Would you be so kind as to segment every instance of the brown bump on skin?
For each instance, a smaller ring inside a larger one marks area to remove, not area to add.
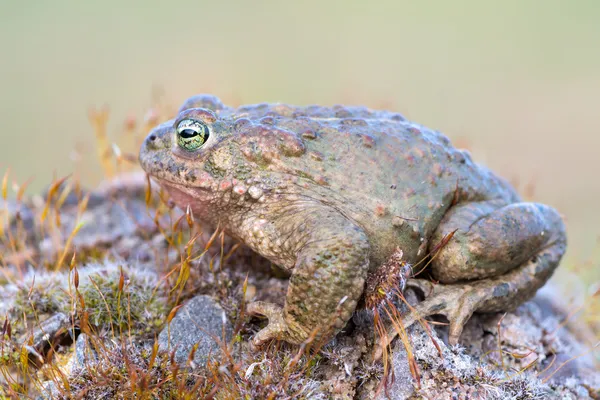
[[[305,115],[307,115],[305,110],[301,109],[294,110],[291,116],[294,118],[300,119],[307,116]]]
[[[315,179],[314,179],[316,183],[322,186],[325,186],[329,185],[328,179],[325,177],[321,175],[317,176],[316,175]]]
[[[306,150],[304,144],[300,138],[295,134],[290,132],[282,131],[286,133],[280,137],[281,142],[280,147],[286,156],[293,157],[298,157],[304,154]]]
[[[338,118],[352,117],[352,112],[348,109],[345,107],[341,105],[335,105],[332,107],[335,111],[335,117]]]
[[[435,163],[432,167],[432,173],[439,177],[443,174],[444,170],[444,167],[439,163]]]
[[[234,124],[234,130],[239,130],[251,124],[251,122],[249,119],[245,118],[240,118],[236,120]]]
[[[271,116],[265,116],[259,120],[259,123],[267,125],[272,125],[275,123],[275,119]]]
[[[413,188],[407,188],[404,193],[404,197],[407,198],[414,196],[416,194],[416,190]]]
[[[217,118],[215,114],[211,111],[206,109],[198,108],[191,108],[193,109],[188,109],[180,113],[175,121],[174,126],[176,126],[181,121],[185,119],[191,119],[200,120],[208,124],[211,124],[215,122]]]
[[[431,173],[428,177],[428,183],[432,186],[437,186],[437,182],[438,178],[436,175],[432,174]]]
[[[364,119],[356,118],[346,118],[341,120],[341,124],[347,126],[360,126],[364,127],[369,125],[368,124]]]
[[[313,140],[317,138],[317,136],[315,132],[311,130],[306,130],[301,134],[302,138],[306,139]]]
[[[295,108],[290,106],[286,104],[277,104],[273,106],[272,105],[271,112],[276,114],[277,115],[285,116],[290,117],[294,114],[295,110]]]
[[[276,159],[280,159],[281,155],[292,157],[298,157],[304,154],[306,150],[303,142],[295,133],[282,129],[267,127],[263,125],[259,125],[248,130],[239,135],[238,139],[240,144],[240,148],[242,153],[248,160],[256,162],[264,162],[269,163]]]
[[[449,146],[450,144],[450,139],[445,135],[438,131],[434,131],[438,136],[441,141],[445,146]]]
[[[394,216],[392,219],[392,224],[393,226],[398,228],[402,226],[405,222],[404,219],[398,216]]]
[[[196,108],[200,108],[209,109],[215,111],[222,110],[224,106],[220,99],[212,95],[202,94],[190,97],[186,100],[179,109],[178,112],[179,113],[188,109]]]
[[[258,162],[263,161],[269,163],[271,162],[271,159],[266,157],[258,151],[254,145],[254,142],[249,142],[244,145],[240,147],[241,152],[249,161]]]
[[[397,121],[405,121],[406,119],[400,114],[394,114],[391,118],[392,120]]]
[[[414,127],[409,127],[408,130],[408,132],[418,135],[422,134],[422,132],[418,129]]]
[[[385,215],[387,211],[387,207],[386,206],[382,204],[378,204],[375,209],[375,212],[376,216],[381,217]]]
[[[361,134],[363,135],[360,135],[362,139],[362,143],[364,147],[371,148],[373,148],[375,145],[375,139],[371,135],[365,134]]]
[[[412,154],[408,153],[405,156],[405,160],[406,160],[409,167],[411,167],[415,165],[415,158]]]
[[[412,154],[418,159],[422,159],[425,155],[424,151],[419,147],[414,147],[412,150]]]
[[[321,152],[315,151],[313,151],[309,153],[311,158],[312,159],[316,161],[323,161],[324,156],[323,155]]]
[[[459,150],[454,152],[454,160],[462,164],[464,164],[466,161],[465,152]]]

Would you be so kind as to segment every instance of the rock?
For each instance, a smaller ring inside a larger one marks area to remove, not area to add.
[[[174,360],[182,367],[187,365],[189,356],[195,344],[199,344],[193,359],[194,367],[204,366],[209,358],[219,355],[220,349],[217,340],[223,340],[223,327],[227,341],[231,340],[233,329],[221,306],[209,296],[201,295],[191,299],[179,310],[169,325],[165,327],[159,335],[158,339],[160,351],[175,351]]]
[[[47,352],[61,344],[65,343],[69,344],[72,343],[71,333],[68,329],[70,320],[66,314],[59,312],[40,323],[40,325],[33,330],[32,334],[27,333],[20,338],[19,343],[28,343],[30,338],[32,345],[23,346],[28,351],[30,361],[39,366],[43,364]]]
[[[89,338],[85,333],[81,333],[77,339],[75,345],[75,349],[73,357],[73,371],[79,371],[85,368],[90,365],[98,362],[98,355],[96,351],[91,344]]]
[[[547,396],[551,393],[529,374],[516,375],[514,379],[491,371],[485,367],[480,366],[477,360],[464,353],[464,348],[460,347],[450,348],[442,341],[434,330],[430,338],[420,325],[416,325],[408,329],[412,346],[413,354],[418,366],[419,378],[419,385],[413,377],[408,366],[408,359],[402,342],[398,341],[394,347],[391,362],[394,373],[394,381],[388,388],[387,394],[383,390],[377,399],[402,400],[412,398],[440,399],[494,399],[517,398],[537,398],[541,395]],[[433,343],[434,339],[441,350],[441,356]],[[373,398],[362,395],[364,399]],[[560,398],[558,397],[542,397],[546,398]]]
[[[391,361],[395,379],[386,392],[382,392],[377,399],[401,399],[416,398],[439,399],[494,399],[517,398],[572,399],[596,399],[600,383],[600,374],[597,370],[587,348],[567,329],[561,325],[565,313],[560,313],[545,292],[522,305],[513,312],[490,314],[475,314],[465,327],[459,346],[450,349],[441,338],[446,336],[443,329],[435,328],[431,337],[417,324],[408,329],[414,357],[419,370],[420,386],[411,374],[407,353],[401,341],[397,340],[394,346]],[[361,393],[361,399],[373,399],[369,393]],[[441,350],[441,356],[433,343],[434,339]],[[501,359],[499,348],[503,351]]]
[[[66,314],[59,312],[45,320],[33,331],[32,338],[33,343],[36,348],[40,349],[46,345],[50,345],[50,343],[57,333],[62,329],[69,326],[70,321],[68,316]],[[25,340],[21,341],[25,343]]]
[[[48,381],[43,383],[39,394],[36,398],[36,400],[55,400],[63,398],[59,388],[54,381]]]

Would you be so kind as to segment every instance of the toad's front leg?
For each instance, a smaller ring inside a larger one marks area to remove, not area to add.
[[[366,234],[359,227],[335,210],[326,208],[302,210],[293,216],[294,221],[286,220],[287,226],[292,227],[293,231],[282,235],[292,242],[290,247],[294,250],[295,258],[284,307],[280,307],[271,303],[257,302],[250,304],[248,308],[249,313],[265,315],[269,320],[268,326],[260,331],[253,340],[254,346],[259,346],[272,339],[279,339],[295,344],[303,343],[314,331],[316,340],[327,340],[341,330],[352,315],[363,291],[369,263],[369,244]]]

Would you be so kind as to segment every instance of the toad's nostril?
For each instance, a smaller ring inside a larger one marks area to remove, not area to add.
[[[149,141],[153,141],[157,139],[157,136],[153,134],[152,134],[148,137]]]

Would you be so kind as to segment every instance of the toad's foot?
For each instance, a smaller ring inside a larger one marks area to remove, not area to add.
[[[489,280],[479,281],[472,284],[436,284],[424,279],[412,279],[407,282],[407,287],[417,289],[425,295],[425,300],[414,306],[408,314],[402,318],[401,323],[406,329],[416,322],[432,316],[445,316],[449,322],[449,332],[448,343],[456,346],[465,325],[473,313],[485,307],[486,303],[506,294],[506,289],[503,283],[494,284]],[[374,349],[373,360],[375,361],[381,358],[383,350],[398,334],[392,323],[387,330],[387,337],[379,339],[381,343]]]
[[[457,345],[464,326],[474,312],[480,309],[485,302],[502,294],[502,285],[494,285],[481,281],[474,284],[435,284],[425,279],[414,279],[407,282],[407,287],[419,289],[425,295],[425,300],[415,306],[411,313],[402,321],[407,328],[419,319],[439,315],[445,316],[449,322],[449,334],[448,341],[450,345]]]
[[[273,339],[282,340],[296,344],[300,344],[310,336],[300,328],[295,329],[286,322],[283,307],[272,303],[258,301],[249,304],[247,310],[250,315],[259,315],[266,316],[269,322],[267,326],[259,331],[252,340],[252,346],[256,349]]]

